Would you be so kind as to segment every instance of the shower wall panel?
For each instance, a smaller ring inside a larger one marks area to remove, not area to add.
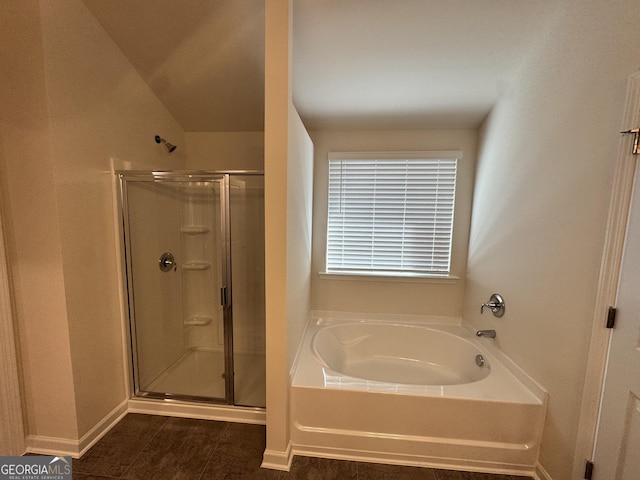
[[[194,185],[182,188],[180,211],[181,252],[182,284],[185,333],[185,349],[202,348],[224,351],[223,313],[217,292],[212,291],[212,285],[222,285],[221,247],[222,243],[219,213],[219,193],[212,186]]]

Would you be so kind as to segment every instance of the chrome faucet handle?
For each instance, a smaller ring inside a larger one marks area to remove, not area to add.
[[[481,312],[479,313],[483,314],[484,310],[485,307],[489,308],[493,311],[494,308],[497,308],[497,304],[494,303],[496,302],[489,302],[481,304]]]
[[[497,317],[503,317],[505,309],[505,304],[503,299],[500,294],[495,293],[491,295],[489,302],[481,304],[481,314],[483,314],[485,307],[489,308],[493,314]]]

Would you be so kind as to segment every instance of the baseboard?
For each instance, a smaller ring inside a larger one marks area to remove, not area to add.
[[[79,441],[80,457],[85,453],[120,421],[128,412],[128,399],[121,403],[84,435],[83,435]]]
[[[126,399],[102,419],[90,430],[78,440],[34,435],[28,435],[26,439],[28,453],[63,456],[70,456],[74,458],[79,458],[107,433],[129,412],[180,417],[195,418],[244,423],[265,424],[266,418],[264,409],[254,408],[234,407],[191,404],[175,404],[159,401],[140,399]]]
[[[27,435],[26,439],[27,447],[27,453],[31,453],[45,455],[66,456],[70,456],[74,458],[80,458],[79,440],[75,440],[36,435]]]
[[[285,451],[278,451],[266,449],[263,456],[263,461],[261,465],[262,468],[284,471],[290,471],[293,455],[292,443],[289,442]]]
[[[553,480],[552,478],[539,462],[535,465],[535,479],[538,480]]]
[[[95,444],[101,438],[118,422],[124,417],[128,410],[128,400],[125,400],[102,419],[90,430],[78,440],[34,435],[27,435],[27,452],[40,454],[62,456],[70,456],[74,458],[79,458]]]

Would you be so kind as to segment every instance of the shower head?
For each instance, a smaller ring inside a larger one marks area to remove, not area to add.
[[[172,153],[175,149],[176,151],[177,146],[170,143],[165,140],[158,135],[156,135],[155,138],[155,142],[159,144],[160,143],[164,143],[169,153]]]

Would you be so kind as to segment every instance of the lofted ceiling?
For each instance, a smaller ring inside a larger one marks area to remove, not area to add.
[[[157,96],[186,131],[262,131],[264,122],[264,0],[83,0],[86,5]]]
[[[510,81],[536,42],[544,40],[548,25],[562,2],[553,0],[293,0],[293,100],[308,129],[345,129],[474,128],[480,124],[502,93],[508,90]],[[264,128],[264,0],[83,0],[87,6],[156,94],[186,131],[258,131]]]

